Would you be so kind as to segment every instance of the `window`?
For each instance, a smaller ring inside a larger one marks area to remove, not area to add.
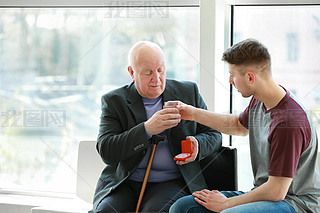
[[[190,80],[198,83],[199,39],[199,30],[200,16],[198,7],[117,7],[93,8],[0,8],[0,120],[1,124],[0,133],[0,189],[41,191],[75,193],[77,150],[78,141],[86,139],[97,140],[100,112],[100,99],[102,95],[111,90],[131,82],[127,69],[127,54],[130,47],[136,42],[142,40],[150,40],[159,44],[163,49],[166,57],[167,77],[182,80]]]
[[[319,32],[320,26],[320,5],[304,6],[234,6],[233,21],[233,39],[234,43],[247,38],[255,38],[262,42],[269,50],[272,60],[272,71],[274,79],[281,85],[295,94],[296,96],[309,112],[315,123],[319,136],[320,132],[319,114],[320,106],[320,81],[320,54],[319,50],[320,46]],[[240,152],[239,157],[239,185],[248,190],[253,186],[247,181],[252,178],[249,153],[248,138],[233,137],[234,142],[233,145],[237,146]],[[234,93],[234,111],[238,113],[244,110],[248,103],[249,99],[243,99],[240,94]]]

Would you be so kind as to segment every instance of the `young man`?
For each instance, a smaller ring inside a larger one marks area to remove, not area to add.
[[[171,207],[170,212],[219,212],[228,213],[287,212],[320,212],[319,206],[320,186],[317,158],[318,143],[316,131],[309,116],[303,107],[296,100],[290,92],[275,82],[272,77],[270,56],[266,47],[256,40],[252,39],[247,39],[229,48],[223,55],[223,60],[228,63],[230,75],[229,82],[245,97],[253,96],[249,105],[239,116],[233,115],[226,115],[205,111],[180,102],[177,107],[180,111],[181,118],[198,122],[215,129],[223,133],[233,135],[249,135],[252,167],[254,178],[254,188],[248,193],[238,191],[234,192],[201,190],[180,199]]]
[[[132,79],[132,83],[110,92],[104,95],[101,100],[102,104],[101,108],[102,112],[98,139],[97,144],[97,149],[106,166],[98,181],[94,198],[94,212],[100,213],[111,212],[134,212],[137,204],[150,153],[153,135],[164,135],[164,140],[158,143],[146,189],[141,206],[140,212],[168,212],[170,207],[178,198],[208,187],[201,172],[199,161],[218,150],[221,146],[221,133],[195,122],[181,121],[179,111],[173,107],[167,107],[163,108],[164,102],[177,99],[199,108],[207,109],[195,83],[189,82],[182,82],[166,79],[166,72],[165,59],[162,49],[156,44],[145,40],[134,45],[129,52],[129,62],[128,71]],[[174,162],[174,156],[181,153],[181,140],[187,139],[192,141],[194,150],[190,158],[183,161]]]

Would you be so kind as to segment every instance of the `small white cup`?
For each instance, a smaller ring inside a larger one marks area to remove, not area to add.
[[[177,100],[176,102],[171,102],[173,101],[169,102],[171,103],[165,102],[163,108],[167,108],[176,107],[178,104]]]

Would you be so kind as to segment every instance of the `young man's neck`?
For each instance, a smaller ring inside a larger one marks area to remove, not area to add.
[[[255,98],[263,102],[267,110],[273,108],[278,105],[278,104],[283,98],[286,94],[286,91],[274,81],[271,78],[270,80],[264,83],[264,84],[259,91],[259,94],[257,94],[256,93]]]

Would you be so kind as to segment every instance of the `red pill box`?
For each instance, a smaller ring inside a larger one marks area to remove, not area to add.
[[[181,147],[182,153],[178,155],[177,154],[174,158],[174,160],[178,160],[183,161],[188,158],[190,157],[193,152],[193,149],[192,142],[187,140],[182,140],[181,143]]]

